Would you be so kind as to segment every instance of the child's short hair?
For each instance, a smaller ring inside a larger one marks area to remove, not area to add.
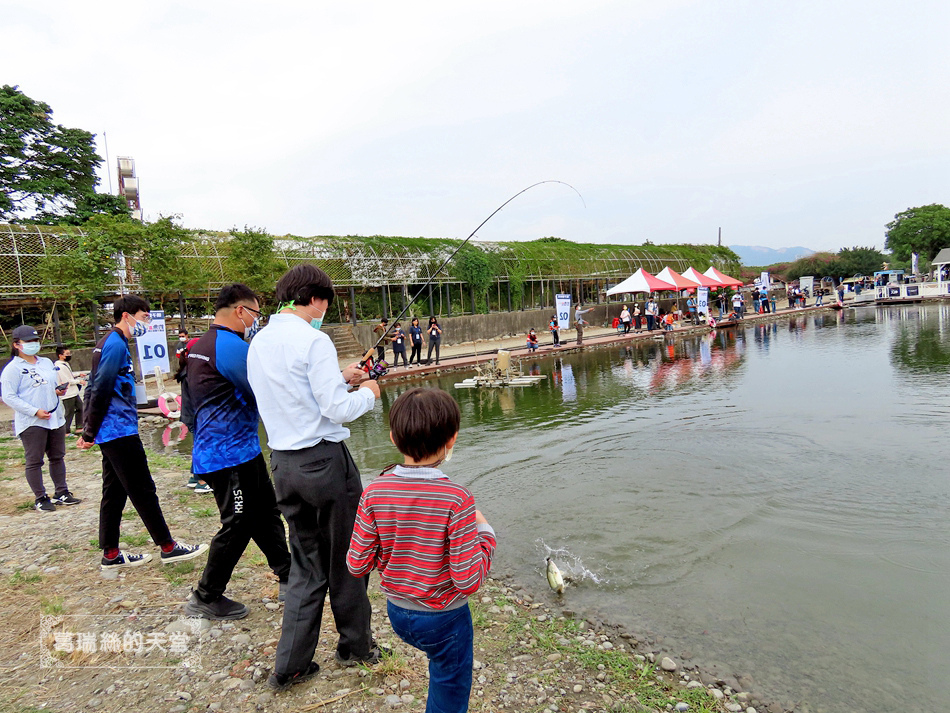
[[[414,388],[402,394],[393,404],[389,413],[390,428],[393,441],[399,451],[417,461],[440,454],[442,449],[459,430],[460,420],[460,410],[456,401],[445,391],[435,388]]]

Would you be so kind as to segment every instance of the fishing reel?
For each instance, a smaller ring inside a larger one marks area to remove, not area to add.
[[[376,380],[388,373],[389,367],[388,363],[384,360],[376,362],[371,358],[368,358],[363,366],[363,370],[367,374],[369,379]]]

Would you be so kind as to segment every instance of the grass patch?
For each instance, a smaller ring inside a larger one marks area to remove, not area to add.
[[[218,514],[217,508],[207,507],[205,508],[190,508],[191,513],[196,517],[201,518],[208,517],[212,517]]]
[[[17,570],[10,577],[8,581],[11,587],[16,587],[24,585],[38,583],[43,579],[40,573],[27,573],[22,570]]]
[[[191,499],[191,493],[187,494],[180,494],[177,496],[179,505],[185,505],[189,503]]]
[[[189,457],[185,455],[154,454],[150,453],[148,456],[149,467],[164,470],[182,470],[186,471],[189,470]]]
[[[120,536],[120,540],[134,547],[141,547],[151,542],[150,536],[146,534],[125,534]]]
[[[29,510],[34,508],[35,501],[30,501],[16,505],[16,510],[20,511],[24,511]]]
[[[88,542],[90,547],[93,549],[101,549],[100,544],[98,538],[91,538]]]
[[[74,548],[70,545],[66,543],[54,543],[51,547],[51,549],[57,549],[62,550],[68,552],[72,551]]]
[[[163,566],[162,572],[168,582],[174,586],[180,586],[184,584],[191,578],[185,575],[190,575],[194,572],[196,565],[194,561],[187,561],[168,566]]]
[[[5,481],[12,481],[16,479],[12,476],[5,476],[2,478],[0,478],[0,480]],[[0,468],[0,472],[3,472],[3,469],[1,465]]]
[[[63,601],[62,597],[47,598],[45,597],[41,599],[41,605],[43,613],[51,615],[62,614],[64,610]]]

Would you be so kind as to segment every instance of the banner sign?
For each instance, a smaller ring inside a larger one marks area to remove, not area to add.
[[[569,329],[571,308],[571,294],[556,294],[556,317],[559,329]]]
[[[708,304],[709,288],[707,287],[699,287],[696,292],[697,308],[697,316],[700,314],[704,314],[708,317],[710,316]]]
[[[800,279],[800,287],[803,292],[807,295],[811,295],[813,291],[814,285],[814,276],[801,276]]]
[[[160,366],[163,373],[170,373],[168,349],[164,310],[154,310],[150,312],[151,320],[146,334],[135,339],[141,368],[142,375],[153,373],[156,366]]]
[[[770,290],[770,273],[767,271],[763,271],[760,276],[760,289]]]

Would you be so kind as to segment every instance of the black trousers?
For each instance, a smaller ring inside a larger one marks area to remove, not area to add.
[[[375,361],[380,362],[385,361],[385,347],[381,344],[376,346],[377,357]]]
[[[430,339],[428,348],[427,361],[431,362],[432,353],[434,348],[436,355],[436,363],[438,363],[440,358],[440,339]]]
[[[398,366],[400,355],[404,366],[408,365],[406,358],[406,353],[404,348],[401,350],[393,350],[394,357],[393,366]]]
[[[318,639],[325,600],[329,592],[332,612],[339,638],[336,649],[343,657],[368,655],[373,644],[370,627],[371,607],[367,593],[368,577],[356,578],[347,570],[346,557],[362,489],[359,472],[344,443],[321,442],[314,446],[296,451],[272,451],[271,464],[278,505],[289,526],[291,567],[280,638],[277,648],[274,671],[279,674],[292,674],[305,670],[313,658]]]
[[[62,426],[56,429],[48,429],[42,426],[30,426],[18,434],[24,449],[25,473],[27,481],[37,500],[47,495],[42,476],[42,467],[45,455],[48,459],[50,476],[55,488],[54,496],[61,495],[68,491],[66,479],[65,454],[65,441],[66,427]]]
[[[170,544],[174,542],[165,520],[157,497],[155,485],[150,473],[144,448],[138,435],[131,435],[101,444],[103,491],[100,507],[99,544],[102,549],[118,548],[119,543],[121,516],[127,500],[131,501],[156,545]]]
[[[560,344],[559,335],[559,331],[557,330],[552,330],[553,344],[555,346],[559,346]]]
[[[67,434],[70,430],[72,420],[75,415],[75,429],[81,429],[83,424],[83,404],[81,396],[77,396],[65,399],[62,399],[65,415],[65,425]]]
[[[409,359],[409,364],[412,364],[415,358],[416,362],[421,364],[421,356],[422,344],[420,343],[416,345],[412,345],[412,350]]]
[[[284,527],[277,504],[275,492],[268,473],[263,455],[259,454],[253,459],[241,465],[197,476],[212,486],[220,515],[221,528],[211,541],[207,563],[195,593],[202,601],[210,602],[223,595],[234,569],[252,538],[267,559],[268,565],[283,583],[288,580],[291,565]]]

